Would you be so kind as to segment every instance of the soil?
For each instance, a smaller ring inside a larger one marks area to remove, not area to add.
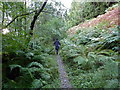
[[[61,82],[61,88],[72,88],[72,87],[68,79],[68,77],[64,67],[64,65],[60,56],[58,54],[57,59],[58,67],[59,71],[59,75]]]

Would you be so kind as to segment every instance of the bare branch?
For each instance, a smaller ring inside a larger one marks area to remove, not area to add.
[[[34,12],[38,11],[36,10],[33,11],[28,13],[27,13],[19,15],[17,15],[17,16],[13,18],[14,19],[10,21],[7,25],[2,28],[2,29],[7,28],[10,24],[14,22],[16,18],[17,19],[19,17],[31,14]]]
[[[6,28],[16,20],[14,19],[17,19],[19,17],[29,15],[33,13],[38,11],[39,10],[35,10],[31,12],[29,12],[24,14],[18,15],[11,20],[7,25],[2,27],[2,29]],[[41,11],[45,13],[49,13],[51,12],[45,11]]]
[[[31,23],[30,27],[31,31],[30,33],[32,36],[33,32],[32,33],[34,26],[35,22],[37,19],[37,18],[44,8],[48,0],[45,0],[45,1],[42,6],[38,11],[39,12],[36,12]]]

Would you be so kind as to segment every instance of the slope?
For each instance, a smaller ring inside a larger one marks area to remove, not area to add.
[[[97,17],[92,19],[79,24],[79,25],[73,27],[68,30],[68,33],[71,35],[76,33],[79,29],[83,28],[94,27],[102,22],[108,23],[107,27],[106,25],[107,28],[114,27],[116,25],[120,25],[120,19],[119,21],[120,13],[119,7],[114,7],[116,8],[112,8],[104,14],[102,15],[97,16]]]

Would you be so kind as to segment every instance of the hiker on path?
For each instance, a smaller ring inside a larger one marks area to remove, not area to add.
[[[60,43],[58,39],[57,38],[54,42],[56,53],[57,55],[58,53],[58,51],[61,44]]]

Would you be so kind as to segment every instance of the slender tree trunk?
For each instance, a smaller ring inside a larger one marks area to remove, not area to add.
[[[16,27],[15,25],[17,33],[18,37],[19,35],[19,34],[18,31],[19,33],[18,29],[18,25],[19,21],[17,17],[16,22]]]
[[[31,37],[33,34],[33,30],[35,23],[37,19],[37,18],[44,8],[48,0],[45,0],[45,1],[42,6],[38,11],[39,12],[35,12],[35,14],[31,23],[30,28],[31,31],[30,32]]]
[[[25,18],[25,26],[24,27],[26,33],[26,30],[27,20],[25,16],[24,20]],[[26,12],[26,0],[25,1],[25,14]]]
[[[16,25],[17,27],[16,23],[17,21],[15,19],[15,32],[17,32]]]
[[[4,24],[4,17],[5,13],[3,12],[5,12],[4,3],[3,1],[2,5],[3,4],[2,16],[2,27]]]
[[[30,35],[28,40],[28,44],[33,36],[33,29],[36,21],[39,15],[43,10],[46,5],[48,0],[45,0],[45,1],[42,6],[38,11],[36,11],[32,21],[30,27],[30,31],[29,35]]]

